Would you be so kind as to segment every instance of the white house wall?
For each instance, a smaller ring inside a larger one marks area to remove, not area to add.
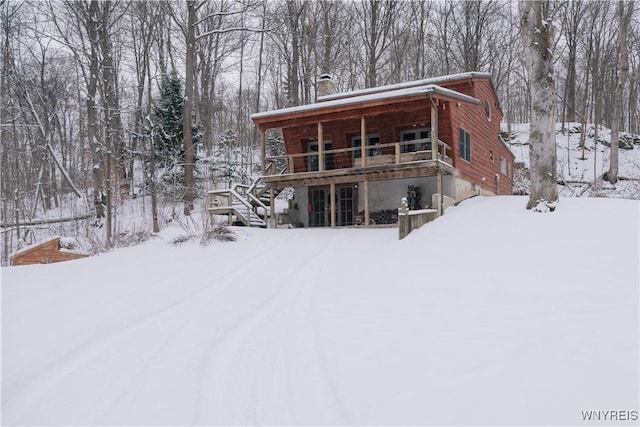
[[[298,219],[306,228],[309,224],[309,217],[308,208],[309,200],[308,193],[309,195],[308,187],[295,187],[295,202],[298,206]]]
[[[437,177],[423,177],[421,178],[411,178],[382,181],[369,181],[369,198],[370,212],[388,209],[397,209],[400,205],[402,198],[407,196],[408,185],[413,185],[419,187],[421,194],[423,208],[428,206],[431,202],[431,196],[437,192]],[[309,197],[309,187],[295,187],[295,203],[299,206],[296,214],[297,218],[305,227],[309,226],[309,215],[308,211]],[[456,177],[449,175],[443,176],[443,186],[444,194],[456,200],[462,199],[456,194]],[[356,214],[364,210],[364,186],[358,182],[357,210]],[[465,194],[469,192],[465,190]]]
[[[370,212],[386,209],[397,209],[400,205],[402,198],[407,196],[407,190],[409,185],[417,186],[421,192],[423,208],[430,204],[431,195],[437,193],[437,177],[425,177],[423,178],[412,178],[384,181],[373,181],[369,182],[369,192]],[[447,175],[443,177],[443,188],[444,194],[454,198],[455,192],[455,177]],[[359,212],[365,209],[363,204],[364,198],[363,185],[358,185]]]

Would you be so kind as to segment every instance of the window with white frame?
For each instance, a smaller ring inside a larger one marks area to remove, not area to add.
[[[400,140],[403,144],[401,146],[401,152],[403,153],[419,151],[431,150],[431,128],[416,128],[418,129],[413,129],[401,131],[400,136]],[[403,143],[409,141],[416,141],[416,143],[409,144]]]
[[[334,153],[330,151],[333,149],[332,145],[332,141],[328,140],[324,140],[324,169],[327,170],[335,169],[335,158]],[[319,171],[319,158],[318,154],[311,154],[307,160],[307,165],[308,171]],[[318,141],[311,141],[307,143],[307,153],[318,153]]]
[[[380,145],[380,138],[378,134],[370,134],[366,136],[367,142],[367,147],[374,147],[368,149],[367,156],[376,156],[382,153],[381,149],[374,146]],[[361,146],[361,136],[354,136],[351,140],[352,147],[357,148]],[[361,150],[354,150],[354,158],[361,158]]]
[[[500,169],[502,174],[504,175],[508,175],[508,172],[506,159],[502,158],[500,160]]]
[[[460,156],[461,158],[470,162],[471,160],[471,137],[469,133],[460,127],[459,132],[459,138]]]

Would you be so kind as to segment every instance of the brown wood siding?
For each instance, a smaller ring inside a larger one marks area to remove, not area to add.
[[[456,91],[466,95],[475,97],[474,92],[474,87],[473,80],[468,79],[464,80],[460,80],[456,81],[444,82],[438,85],[438,86]]]
[[[438,137],[452,148],[446,154],[452,158],[458,177],[493,193],[511,194],[514,159],[512,154],[499,138],[502,115],[495,92],[490,80],[485,78],[476,78],[444,82],[440,86],[481,100],[481,105],[474,105],[446,97],[438,97]],[[286,145],[286,154],[299,154],[307,151],[307,142],[317,140],[317,122],[322,121],[324,139],[332,142],[333,149],[342,149],[350,147],[352,138],[360,135],[360,115],[365,114],[367,134],[379,134],[382,145],[398,141],[400,132],[413,127],[431,127],[431,103],[428,97],[422,96],[401,101],[395,100],[388,105],[355,106],[347,111],[330,111],[307,117],[297,113],[270,121],[268,126],[281,125]],[[471,136],[471,163],[460,157],[459,140],[459,128],[465,129]],[[336,168],[347,168],[352,166],[353,152],[335,154]],[[294,161],[294,173],[307,172],[307,157],[297,157]],[[500,162],[503,157],[507,163],[507,176],[501,173]],[[491,112],[491,120],[487,119],[484,107],[487,101]],[[389,146],[383,150],[383,154],[393,154],[394,148]],[[496,182],[496,173],[500,176],[499,189]],[[489,157],[493,151],[493,162]]]
[[[451,120],[452,134],[454,142],[454,151],[453,162],[459,177],[467,181],[474,183],[484,189],[497,194],[512,194],[512,178],[514,158],[512,153],[499,141],[500,123],[502,116],[495,94],[488,79],[475,79],[473,92],[475,97],[482,101],[481,105],[461,104],[453,108]],[[465,129],[471,136],[471,162],[468,162],[460,157],[459,128]],[[501,158],[505,159],[507,163],[508,176],[501,174],[500,163]],[[485,104],[488,100],[491,111],[491,120],[486,119]],[[500,177],[499,188],[495,177],[497,173]],[[493,150],[493,162],[489,157]]]
[[[399,135],[402,130],[410,129],[413,125],[430,127],[430,101],[423,101],[419,109],[408,111],[397,111],[385,115],[365,116],[367,135],[376,134],[380,136],[381,144],[387,144],[399,141]],[[331,140],[333,149],[339,149],[350,148],[352,137],[360,137],[360,119],[347,119],[341,121],[323,122],[323,138],[327,141]],[[297,154],[307,152],[307,142],[317,140],[317,126],[305,126],[283,128],[283,137],[285,141],[286,154]],[[342,168],[352,167],[353,152],[336,153],[335,158],[337,167]],[[295,172],[307,172],[306,157],[297,157],[294,161]],[[394,154],[394,147],[385,147],[382,154]]]
[[[59,239],[54,239],[54,240],[47,242],[26,251],[18,254],[11,259],[11,264],[15,266],[20,265],[38,264],[59,262],[82,258],[86,257],[86,255],[68,252],[61,252],[59,249]]]

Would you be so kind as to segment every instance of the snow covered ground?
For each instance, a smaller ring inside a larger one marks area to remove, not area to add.
[[[599,128],[598,143],[595,147],[594,129],[593,125],[587,125],[585,131],[585,144],[584,150],[580,147],[581,133],[581,123],[566,123],[565,126],[568,131],[562,132],[562,123],[557,123],[556,143],[558,160],[557,171],[558,180],[564,181],[566,185],[559,185],[560,196],[570,197],[578,195],[588,195],[602,197],[614,197],[640,200],[640,136],[621,132],[620,137],[629,140],[635,139],[635,143],[631,144],[631,149],[619,149],[619,173],[620,181],[614,185],[599,180],[595,186],[584,186],[594,182],[594,175],[600,178],[609,170],[610,154],[609,144],[611,135],[610,128]],[[513,139],[509,140],[509,146],[516,157],[516,162],[522,162],[528,169],[529,165],[529,123],[510,125]],[[502,131],[507,132],[507,124],[501,123]],[[528,171],[526,179],[528,182]]]
[[[236,229],[238,242],[215,243],[205,248],[191,242],[176,248],[167,242],[181,230],[167,228],[161,236],[144,244],[77,261],[2,269],[2,425],[435,425],[595,425],[582,420],[582,410],[639,411],[639,202],[628,200],[574,198],[562,200],[553,215],[526,211],[523,197],[472,198],[398,242],[396,229]],[[637,421],[616,421],[612,425],[637,425]]]

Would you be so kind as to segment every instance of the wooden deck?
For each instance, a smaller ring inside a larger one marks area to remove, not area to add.
[[[262,181],[275,188],[327,185],[331,183],[341,184],[365,181],[370,181],[431,176],[435,176],[440,172],[446,175],[455,173],[452,165],[440,160],[423,160],[394,164],[387,164],[309,172],[289,173],[263,176]]]
[[[287,167],[281,173],[275,174],[268,173],[275,171],[276,167],[267,167],[267,173],[260,179],[266,184],[275,188],[314,186],[332,184],[342,184],[369,181],[434,176],[440,173],[445,175],[455,173],[451,158],[446,155],[450,147],[442,141],[438,141],[439,150],[435,153],[429,150],[403,152],[407,148],[429,143],[429,140],[415,140],[371,146],[303,153],[266,158],[268,166],[274,166],[278,161],[286,163]],[[334,159],[341,155],[347,155],[350,159],[344,167],[345,161],[339,162]],[[314,158],[315,170],[309,171],[310,159]],[[330,165],[326,164],[328,156],[335,156]],[[380,154],[372,155],[367,153],[375,149]],[[300,161],[304,163],[305,167],[300,167]]]

